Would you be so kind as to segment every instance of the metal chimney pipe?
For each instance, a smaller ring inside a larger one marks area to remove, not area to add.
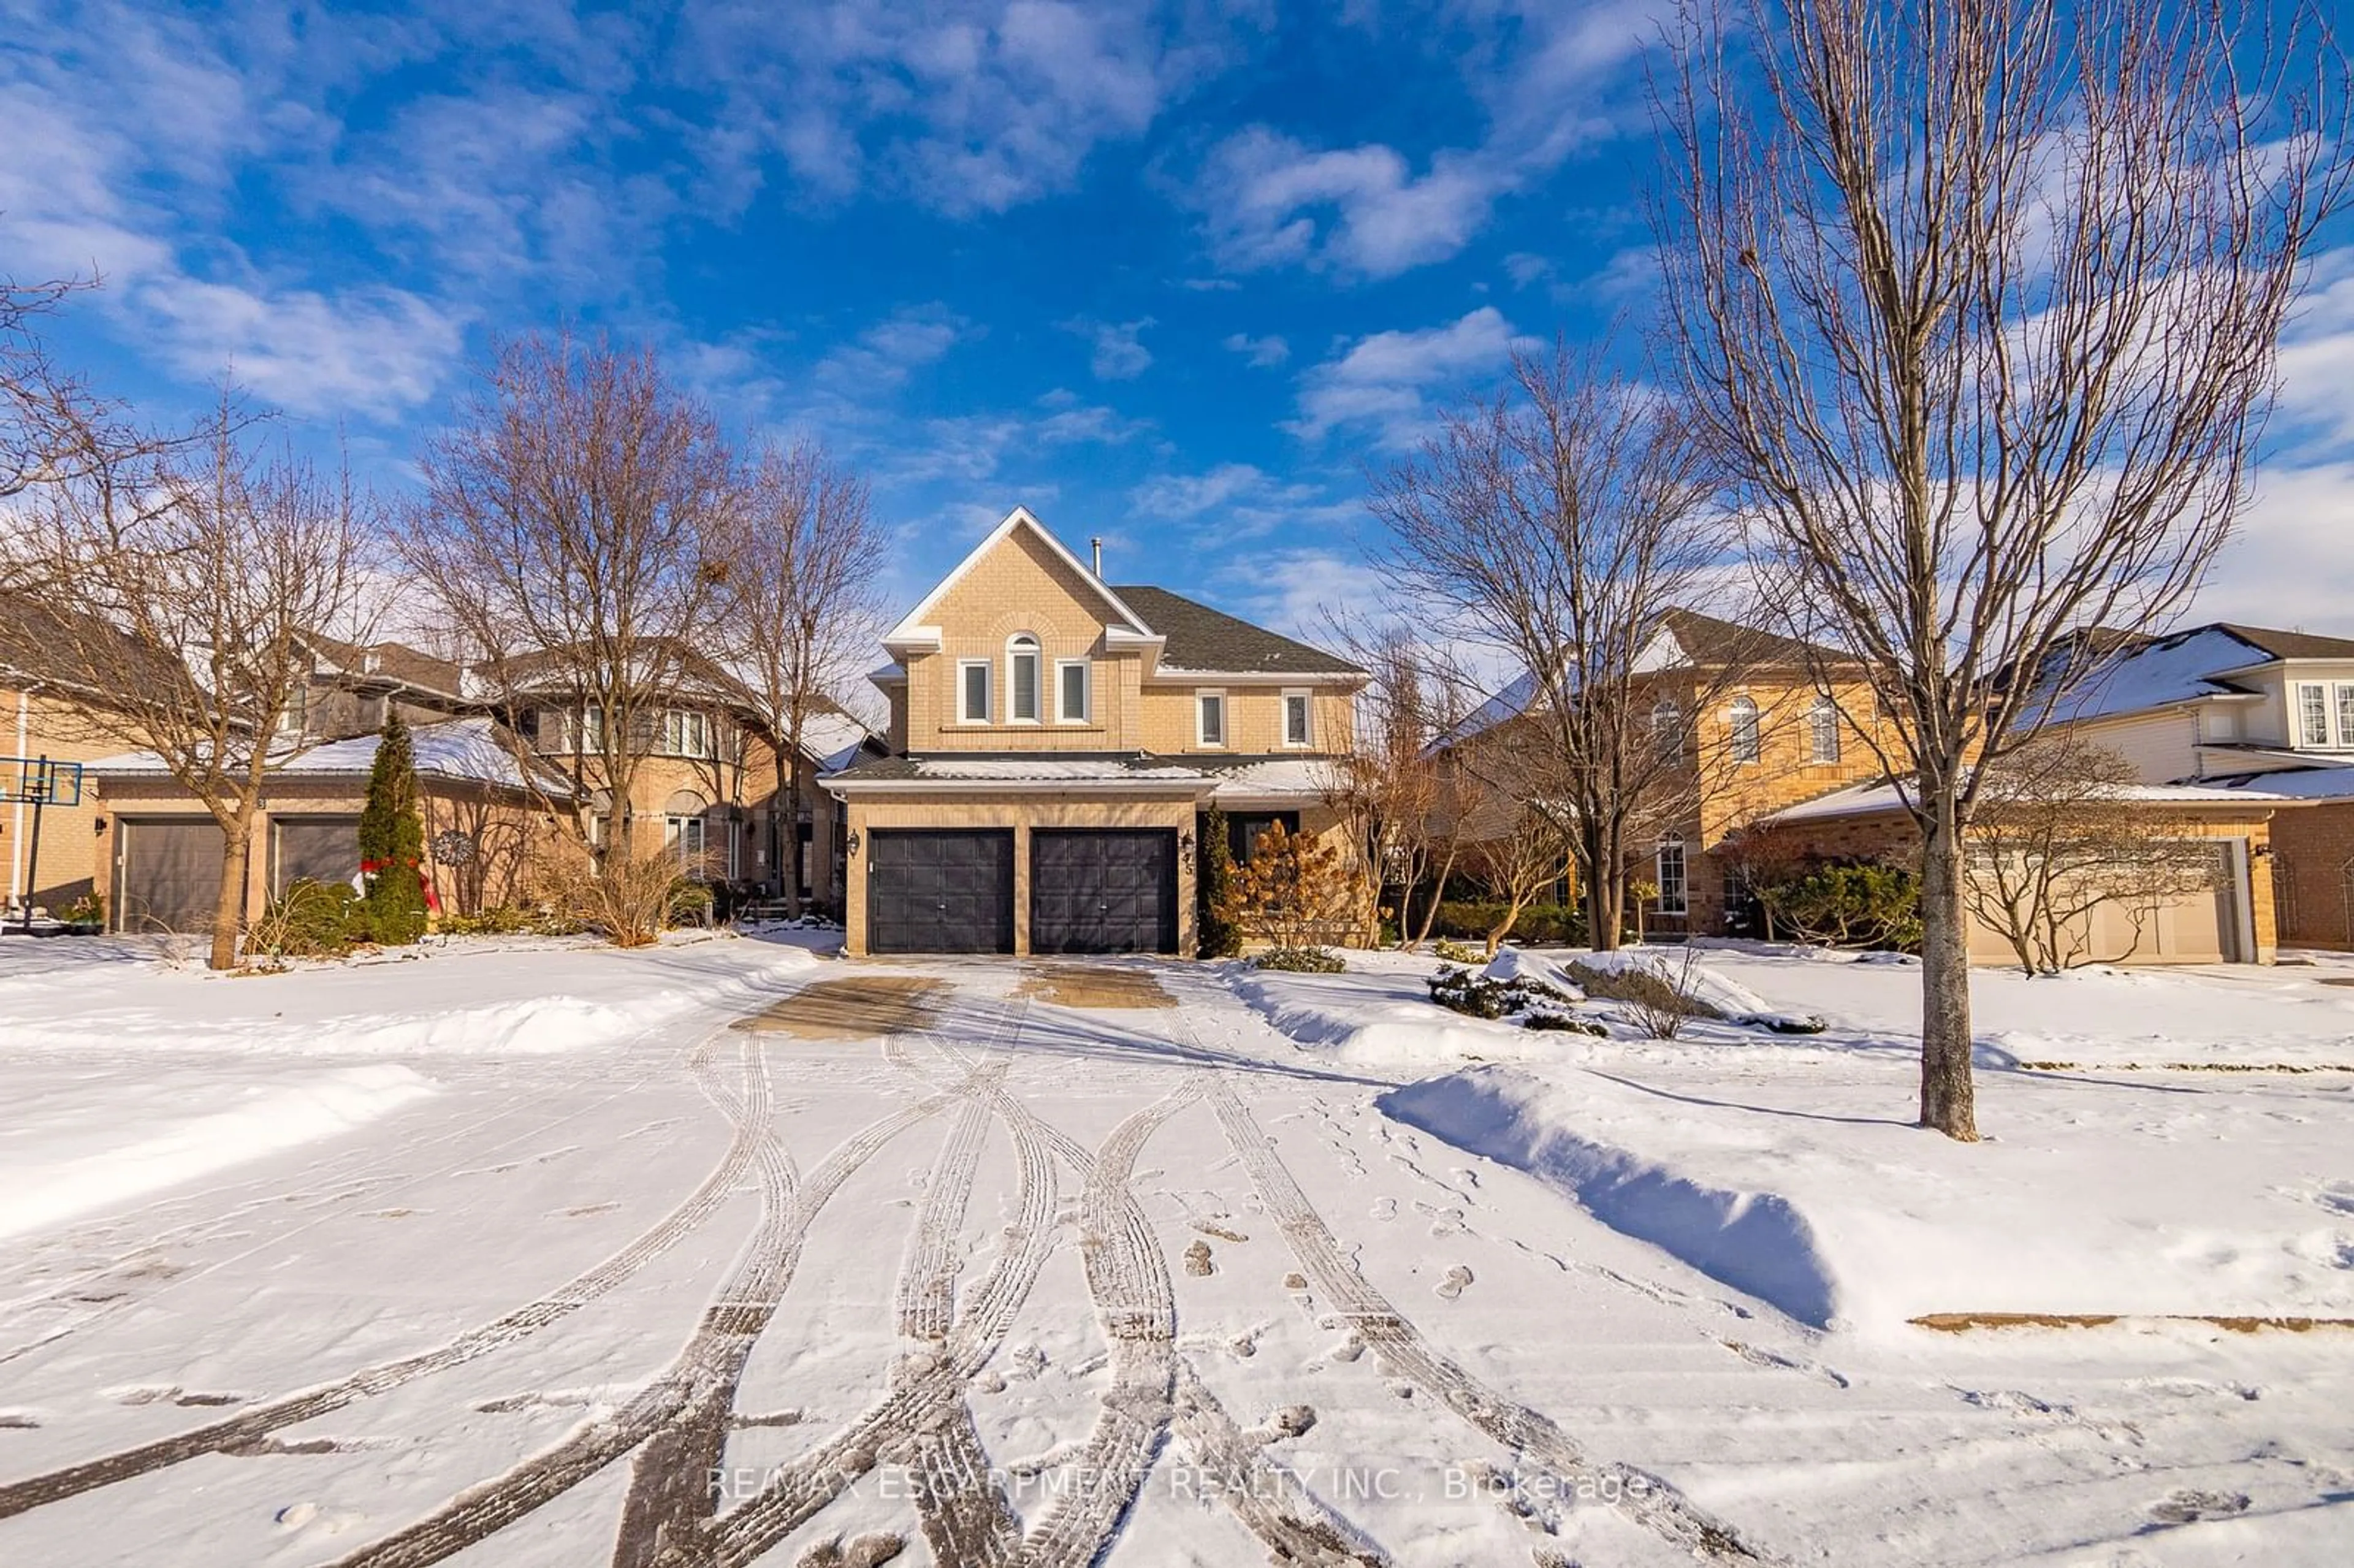
[[[1101,581],[1103,572],[1103,564],[1102,556],[1103,541],[1100,536],[1095,536],[1090,539],[1092,552],[1094,575]]]

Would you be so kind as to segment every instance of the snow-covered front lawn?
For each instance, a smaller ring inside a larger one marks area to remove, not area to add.
[[[2354,1318],[2354,964],[2332,956],[2279,969],[2093,970],[2042,980],[1991,969],[1975,975],[1981,1145],[1960,1146],[1914,1128],[1919,972],[1908,962],[1760,947],[1699,949],[1694,989],[1720,1002],[1822,1018],[1824,1033],[1796,1038],[1721,1022],[1691,1022],[1673,1042],[1645,1038],[1625,1008],[1588,1004],[1611,1038],[1531,1031],[1444,1012],[1425,1000],[1434,960],[1372,954],[1341,977],[1229,972],[1240,994],[1305,1050],[1404,1079],[1451,1064],[1456,1070],[1403,1084],[1380,1102],[1391,1117],[1554,1185],[1600,1220],[1816,1327],[1902,1335],[1909,1319],[1945,1313],[2021,1313]],[[1576,955],[1542,954],[1524,971]],[[1654,956],[1672,974],[1682,956]]]

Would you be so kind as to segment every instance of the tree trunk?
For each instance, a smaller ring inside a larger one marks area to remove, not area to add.
[[[771,852],[778,879],[779,895],[787,899],[788,911],[798,915],[797,883],[793,863],[798,852],[797,805],[791,798],[796,771],[790,767],[786,748],[781,744],[771,749],[775,785],[769,814],[771,826]]]
[[[249,818],[240,817],[238,827],[224,829],[223,860],[212,927],[208,967],[217,970],[235,969],[239,965],[239,940],[243,913],[248,854],[251,831]]]
[[[1929,818],[1924,832],[1921,874],[1923,1012],[1920,1124],[1962,1141],[1976,1141],[1967,916],[1964,904],[1965,847],[1950,785],[1922,803]]]
[[[802,912],[801,890],[801,865],[803,854],[801,827],[801,789],[800,769],[789,760],[785,765],[787,776],[787,810],[786,832],[790,852],[785,856],[783,895],[788,917],[798,917]],[[811,849],[816,848],[813,833]]]
[[[1408,951],[1418,951],[1422,945],[1428,940],[1437,919],[1456,856],[1451,846],[1445,859],[1439,863],[1432,879],[1433,894]]]
[[[1624,913],[1625,870],[1618,858],[1614,836],[1590,819],[1584,832],[1585,863],[1580,868],[1587,882],[1587,944],[1595,952],[1616,951],[1619,946],[1619,937]]]

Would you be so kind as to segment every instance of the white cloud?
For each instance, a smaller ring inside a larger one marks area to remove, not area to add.
[[[1288,358],[1290,350],[1288,342],[1280,335],[1255,337],[1244,333],[1235,333],[1224,339],[1221,345],[1228,351],[1240,355],[1254,367],[1268,367],[1281,364]]]
[[[1457,254],[1485,222],[1492,201],[1510,183],[1503,170],[1471,155],[1440,152],[1418,175],[1394,150],[1382,144],[1321,152],[1259,125],[1231,136],[1213,153],[1198,192],[1214,252],[1224,265],[1252,270],[1297,262],[1382,277]]]
[[[1333,500],[1317,484],[1280,481],[1250,463],[1225,463],[1197,473],[1163,473],[1137,484],[1129,493],[1130,508],[1142,518],[1194,524],[1221,541],[1232,541],[1282,532],[1291,536],[1352,522],[1362,514],[1361,503]]]
[[[1215,580],[1222,586],[1221,602],[1233,612],[1257,623],[1316,644],[1330,645],[1335,622],[1350,623],[1389,616],[1388,588],[1384,575],[1357,553],[1312,546],[1254,552],[1248,567],[1227,567]]]
[[[1483,306],[1444,326],[1414,331],[1390,331],[1369,335],[1303,374],[1299,418],[1286,428],[1311,440],[1343,426],[1369,428],[1383,444],[1394,448],[1409,447],[1427,427],[1431,399],[1492,378],[1504,369],[1513,353],[1537,349],[1538,340],[1517,333],[1493,306]]]
[[[904,308],[828,353],[814,370],[815,378],[850,397],[868,396],[903,385],[914,370],[937,361],[974,330],[943,305],[929,305]]]
[[[2196,620],[2230,620],[2344,635],[2354,632],[2354,460],[2298,466],[2276,465],[2259,471],[2253,503],[2189,614]]]
[[[1123,323],[1108,323],[1087,318],[1076,318],[1056,323],[1063,330],[1088,339],[1092,345],[1090,370],[1098,380],[1130,380],[1141,375],[1153,362],[1153,355],[1140,342],[1140,333],[1156,323],[1149,316]]]
[[[1150,1],[963,0],[918,7],[854,0],[797,7],[789,19],[758,0],[713,0],[689,9],[680,75],[698,92],[716,93],[721,105],[707,138],[714,152],[779,155],[798,185],[821,196],[841,200],[881,184],[955,217],[996,213],[1071,187],[1096,146],[1141,135],[1167,104],[1231,57],[1239,29],[1214,10],[1179,9],[1174,17]]]
[[[306,290],[260,291],[171,274],[146,281],[133,297],[160,332],[160,343],[173,366],[191,380],[225,372],[270,402],[300,414],[324,418],[349,411],[390,418],[430,397],[462,346],[462,322],[428,301],[397,290],[345,291],[331,296]]]

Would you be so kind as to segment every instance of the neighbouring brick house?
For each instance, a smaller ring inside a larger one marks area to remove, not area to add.
[[[1647,814],[1662,825],[1634,851],[1628,871],[1657,890],[1641,913],[1646,929],[1662,934],[1721,934],[1745,918],[1742,867],[1729,842],[1739,831],[1776,810],[1882,773],[1877,755],[1857,726],[1876,711],[1860,667],[1842,654],[1679,607],[1660,613],[1635,665],[1633,708],[1647,716],[1653,743],[1675,750],[1679,762],[1651,793],[1658,801]],[[1541,724],[1539,684],[1523,675],[1488,700],[1448,742],[1458,748],[1511,742],[1511,728]]]
[[[823,786],[847,808],[847,942],[851,952],[1194,951],[1195,854],[1202,813],[1214,803],[1228,812],[1235,842],[1245,850],[1270,822],[1345,845],[1351,833],[1331,804],[1331,765],[1353,742],[1353,699],[1367,677],[1349,662],[1158,588],[1108,586],[1024,509],[1017,508],[884,638],[892,661],[873,677],[889,700],[888,751],[827,775]]]
[[[636,758],[625,809],[633,853],[665,848],[679,856],[682,866],[710,878],[779,893],[788,871],[798,877],[800,895],[822,907],[839,908],[845,834],[840,806],[816,782],[822,772],[847,767],[862,753],[880,751],[880,744],[856,718],[829,701],[803,723],[799,819],[788,823],[785,797],[777,789],[776,751],[763,737],[758,706],[743,684],[719,662],[694,650],[666,644],[658,652],[671,672],[663,700],[642,710],[630,748]],[[603,772],[602,710],[566,691],[557,679],[536,680],[527,661],[503,704],[534,754],[576,787],[591,842],[604,848],[610,797]]]
[[[1882,720],[1863,668],[1850,656],[1683,609],[1666,611],[1642,660],[1638,705],[1651,710],[1655,734],[1681,748],[1682,766],[1667,790],[1681,817],[1636,856],[1628,871],[1658,889],[1643,916],[1650,932],[1668,935],[1755,934],[1759,927],[1746,883],[1757,859],[1873,859],[1914,854],[1918,836],[1881,758],[1895,749],[1872,744]],[[2301,833],[2312,816],[2273,790],[2281,775],[2267,775],[2261,791],[2211,787],[2138,790],[2137,808],[2166,816],[2180,838],[2213,842],[2214,871],[2211,882],[2143,917],[2094,916],[2092,945],[2108,958],[2138,961],[2271,961],[2279,941],[2269,865],[2283,836]],[[1525,678],[1481,710],[1482,727],[1529,722]],[[1989,929],[1972,930],[1974,958],[2007,961],[2011,950]]]
[[[2161,637],[2110,632],[2099,634],[2103,656],[2091,676],[2052,709],[2052,721],[2124,756],[2148,782],[2211,785],[2302,802],[2302,809],[2281,810],[2272,823],[2268,877],[2278,907],[2279,940],[2285,946],[2354,948],[2354,639],[2217,621]]]

